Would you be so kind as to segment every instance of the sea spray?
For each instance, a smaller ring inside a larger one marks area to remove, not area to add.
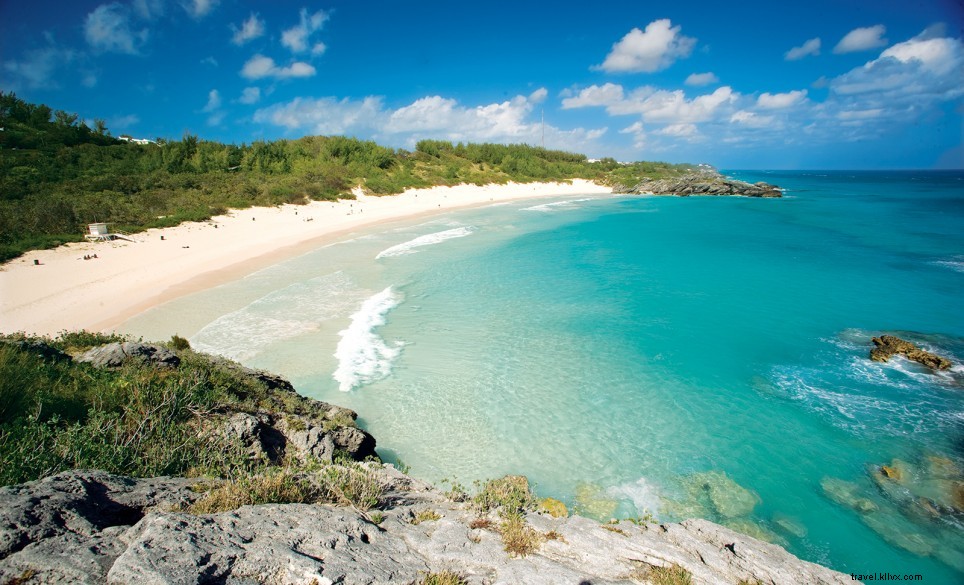
[[[338,366],[333,375],[341,391],[345,392],[364,384],[369,384],[386,377],[391,373],[392,364],[400,352],[400,344],[390,346],[374,332],[375,328],[385,325],[387,313],[401,303],[401,298],[389,287],[364,301],[359,310],[351,316],[351,322],[347,328],[339,332],[340,340],[334,354],[338,361]]]
[[[382,251],[376,255],[376,259],[399,256],[409,254],[416,253],[415,248],[437,244],[450,239],[458,238],[467,236],[471,234],[473,230],[469,227],[460,227],[421,236],[409,241],[393,246]]]

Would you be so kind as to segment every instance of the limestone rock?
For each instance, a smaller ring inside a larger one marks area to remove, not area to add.
[[[884,335],[871,338],[875,346],[870,353],[870,359],[880,362],[885,362],[895,355],[900,354],[933,370],[945,370],[950,368],[952,364],[950,360],[919,348],[910,342],[895,336]]]
[[[669,179],[653,179],[645,178],[633,187],[618,186],[614,189],[614,193],[623,193],[688,196],[693,195],[736,196],[772,198],[783,197],[779,187],[763,182],[752,184],[741,181],[725,178],[716,173],[697,173]]]
[[[142,518],[148,509],[186,505],[199,497],[190,488],[196,481],[183,478],[157,478],[136,480],[99,471],[72,471],[58,474],[38,481],[0,488],[0,581],[5,583],[29,569],[38,573],[33,582],[103,583],[107,570],[126,547],[117,539],[119,534]]]
[[[90,363],[97,368],[116,368],[121,366],[129,360],[137,360],[145,364],[160,368],[176,368],[180,363],[180,358],[171,351],[161,346],[136,342],[128,342],[118,343],[114,342],[93,348],[77,357],[76,361]]]
[[[510,558],[495,530],[468,528],[475,513],[470,504],[449,502],[441,492],[386,465],[367,464],[383,485],[391,487],[378,527],[352,508],[302,504],[246,506],[234,511],[202,516],[147,508],[165,501],[187,501],[196,496],[189,488],[190,480],[121,478],[100,472],[76,472],[0,490],[0,515],[9,552],[0,555],[0,581],[5,582],[33,567],[37,583],[233,583],[349,584],[416,583],[428,573],[449,570],[463,575],[473,585],[492,583],[630,585],[646,567],[678,564],[692,574],[694,584],[734,583],[744,580],[780,584],[850,584],[850,577],[800,560],[782,549],[706,521],[692,519],[679,524],[637,526],[625,521],[608,530],[598,522],[579,516],[559,518],[533,513],[525,518],[531,528],[542,534],[556,533],[528,557]],[[414,511],[434,511],[440,519],[415,525],[409,521]],[[17,526],[35,526],[29,534],[17,536]]]

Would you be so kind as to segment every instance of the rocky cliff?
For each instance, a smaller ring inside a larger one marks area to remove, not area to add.
[[[82,394],[70,384],[79,379],[91,395],[91,409],[68,424],[58,417],[40,422],[35,414],[19,415],[10,403],[0,409],[0,459],[8,469],[39,453],[53,456],[44,466],[19,465],[21,474],[3,477],[44,477],[0,488],[0,584],[35,583],[190,584],[360,584],[633,583],[822,584],[851,582],[849,577],[794,557],[783,549],[700,519],[671,524],[621,522],[608,524],[569,514],[560,501],[536,501],[524,477],[490,481],[474,498],[456,486],[445,493],[376,460],[374,438],[354,425],[355,412],[297,395],[288,380],[167,344],[89,342],[15,338],[0,340],[0,376],[21,381],[16,390],[49,409],[59,407],[52,393],[64,385],[76,404]],[[104,471],[69,469],[95,460],[144,476],[151,469],[174,469],[191,477],[133,477]],[[145,428],[171,423],[170,430],[147,435]],[[91,424],[107,420],[115,427],[112,435]],[[162,467],[142,464],[153,457]],[[683,580],[665,581],[670,573]]]
[[[248,506],[213,514],[192,514],[184,510],[204,496],[197,480],[178,478],[133,479],[95,471],[69,471],[38,481],[0,489],[0,583],[193,584],[197,583],[270,584],[332,584],[423,583],[432,575],[453,575],[453,583],[605,584],[654,582],[661,569],[671,567],[691,575],[692,583],[851,584],[850,577],[798,559],[780,548],[699,519],[675,524],[604,524],[579,516],[561,517],[530,511],[524,514],[524,527],[534,547],[526,555],[506,553],[505,522],[496,510],[482,512],[470,503],[457,501],[426,484],[412,479],[389,466],[370,462],[366,466],[383,488],[380,510],[368,513],[348,506],[309,504],[271,504]]]
[[[764,182],[752,184],[745,182],[726,178],[714,172],[704,172],[666,179],[653,179],[645,178],[634,186],[617,185],[614,189],[614,193],[666,195],[689,196],[693,195],[714,196],[737,196],[775,198],[782,197],[782,193],[778,187]]]

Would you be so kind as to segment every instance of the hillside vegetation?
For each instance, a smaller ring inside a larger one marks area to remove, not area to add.
[[[407,189],[440,185],[549,181],[583,178],[606,184],[634,185],[642,177],[658,178],[679,175],[691,166],[646,162],[622,164],[610,158],[591,162],[583,155],[523,145],[465,144],[423,139],[413,151],[383,147],[374,142],[339,136],[310,136],[294,140],[256,141],[250,144],[223,144],[187,134],[179,140],[158,139],[156,143],[138,144],[111,138],[103,121],[96,120],[93,129],[71,114],[21,100],[12,93],[0,93],[0,237],[0,261],[6,261],[30,250],[81,240],[85,225],[92,222],[111,222],[116,230],[132,232],[206,219],[230,209],[351,198],[351,189],[359,186],[374,195],[397,194]]]

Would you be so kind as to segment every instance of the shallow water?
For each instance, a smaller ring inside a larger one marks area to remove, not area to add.
[[[784,199],[611,197],[571,197],[453,212],[421,223],[388,225],[258,272],[241,280],[167,304],[129,321],[123,329],[153,339],[186,334],[196,349],[215,352],[286,375],[307,395],[356,409],[388,458],[400,458],[416,475],[435,481],[453,477],[464,483],[508,473],[528,475],[540,493],[601,519],[652,514],[665,520],[702,516],[783,544],[796,554],[846,572],[921,573],[926,581],[953,582],[964,570],[961,517],[946,511],[936,520],[916,512],[921,492],[938,504],[954,485],[932,473],[937,461],[964,465],[964,370],[935,375],[903,359],[880,364],[867,360],[871,336],[895,330],[960,363],[964,355],[964,267],[964,176],[960,173],[739,173],[738,179],[771,181],[788,189]],[[902,485],[880,483],[878,467],[896,458],[908,462]]]

